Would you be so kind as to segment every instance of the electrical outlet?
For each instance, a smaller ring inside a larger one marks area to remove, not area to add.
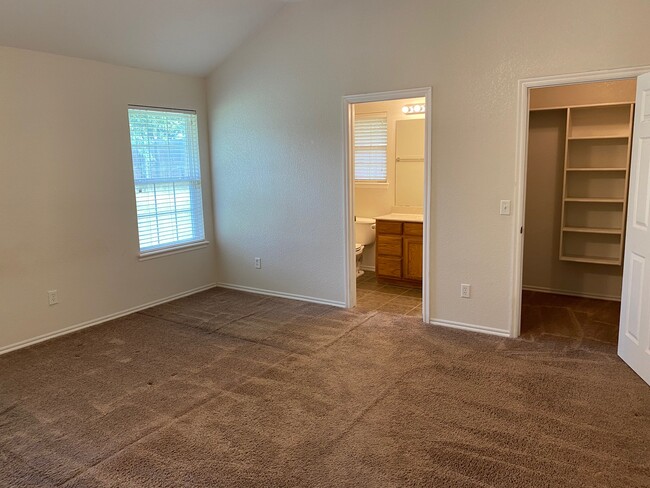
[[[59,303],[58,301],[58,297],[57,290],[50,290],[46,293],[48,293],[48,300],[49,306],[51,306]]]
[[[511,213],[511,201],[509,200],[501,200],[500,205],[500,214],[503,215],[510,215]]]
[[[262,265],[261,262],[261,258],[257,257],[255,259],[255,268],[257,269],[261,269]]]
[[[471,298],[471,285],[469,284],[461,284],[461,298]]]

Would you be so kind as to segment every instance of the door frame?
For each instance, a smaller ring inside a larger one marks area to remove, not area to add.
[[[650,71],[650,66],[623,68],[522,79],[518,83],[517,120],[516,153],[517,160],[515,178],[515,225],[513,229],[513,276],[511,294],[513,306],[513,313],[511,323],[510,337],[516,338],[520,336],[521,328],[522,289],[523,283],[523,256],[525,216],[527,163],[529,118],[529,89],[533,88],[546,87],[603,81],[610,81],[634,78]]]
[[[357,301],[356,290],[356,272],[354,226],[354,166],[352,160],[352,106],[358,103],[375,102],[424,97],[425,101],[425,140],[424,173],[423,238],[422,311],[423,322],[430,322],[430,215],[431,201],[431,171],[432,91],[431,87],[420,88],[390,91],[344,96],[342,101],[343,123],[344,177],[344,240],[345,269],[344,278],[345,304],[346,308],[354,307]]]

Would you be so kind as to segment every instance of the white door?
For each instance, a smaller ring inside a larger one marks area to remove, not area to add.
[[[630,175],[630,183],[626,238],[618,354],[628,365],[648,383],[650,383],[650,72],[638,78],[637,86],[636,105]]]

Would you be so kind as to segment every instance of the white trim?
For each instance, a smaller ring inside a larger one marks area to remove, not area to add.
[[[430,237],[431,222],[430,218],[431,200],[431,180],[432,170],[431,149],[432,127],[432,88],[427,86],[422,88],[410,89],[344,96],[342,100],[343,119],[343,135],[344,207],[345,211],[344,218],[343,246],[345,258],[344,288],[345,298],[345,307],[350,308],[356,304],[356,267],[354,251],[354,181],[353,168],[351,160],[351,147],[352,105],[357,103],[372,102],[424,97],[426,106],[425,113],[425,155],[424,194],[425,198],[423,212],[423,277],[422,281],[423,303],[423,320],[428,323],[430,314]]]
[[[510,337],[509,331],[486,326],[452,321],[433,318],[428,324],[439,326],[456,329],[493,335],[504,337]]]
[[[650,70],[650,65],[630,68],[621,68],[580,73],[557,75],[519,80],[518,85],[517,118],[515,184],[515,198],[514,202],[515,224],[513,228],[513,246],[514,250],[512,258],[513,277],[510,298],[513,310],[510,322],[510,337],[519,337],[521,325],[521,293],[523,282],[523,246],[524,240],[520,230],[525,224],[525,209],[528,124],[529,106],[528,92],[530,88],[573,84],[578,83],[603,81],[634,78]]]
[[[346,308],[345,302],[323,299],[309,296],[287,293],[271,290],[257,288],[240,285],[219,282],[215,284],[218,287],[240,291],[275,297],[295,300],[332,306],[342,308]]]
[[[185,252],[203,248],[209,246],[209,241],[205,240],[195,242],[188,244],[161,249],[140,253],[138,257],[139,261],[144,261],[157,258],[166,256]]]
[[[344,286],[345,308],[352,308],[356,303],[356,257],[355,253],[356,243],[349,244],[355,240],[354,217],[354,206],[353,201],[355,180],[351,166],[351,158],[353,141],[350,128],[353,126],[351,104],[350,100],[343,96],[342,101],[342,109],[344,116],[343,131],[342,135],[343,145],[343,173],[344,193],[344,230],[343,234],[344,258]],[[354,273],[351,269],[355,269]]]
[[[162,299],[156,300],[121,311],[75,325],[50,333],[45,334],[0,348],[0,355],[16,350],[20,349],[61,336],[65,335],[131,314],[146,309],[184,297],[214,288],[217,285],[213,283],[207,285],[173,295]]]
[[[621,301],[621,296],[593,294],[577,292],[569,290],[555,289],[551,288],[523,285],[522,289],[527,291],[561,295],[568,296],[572,296],[576,297],[612,301]]]
[[[361,268],[362,270],[375,272],[376,270],[375,266],[366,265],[362,265]]]

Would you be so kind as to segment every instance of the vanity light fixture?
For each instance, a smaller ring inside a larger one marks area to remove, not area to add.
[[[402,109],[402,113],[409,115],[417,114],[421,114],[425,113],[425,105],[423,104],[413,104],[409,105],[404,105]]]

